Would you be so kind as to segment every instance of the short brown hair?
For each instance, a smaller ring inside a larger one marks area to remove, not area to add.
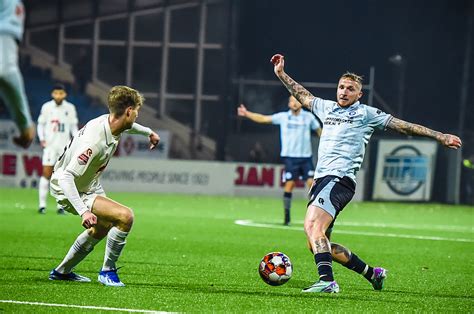
[[[345,78],[353,81],[357,83],[362,87],[363,83],[363,77],[354,73],[350,72],[346,72],[339,78],[341,79]]]
[[[144,97],[136,90],[132,88],[125,86],[113,86],[109,92],[108,97],[108,106],[110,113],[111,113],[117,116],[122,116],[127,108],[131,106],[132,108],[139,107],[144,103]]]

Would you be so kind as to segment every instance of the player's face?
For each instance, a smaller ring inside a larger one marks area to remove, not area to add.
[[[356,82],[347,78],[341,78],[338,83],[337,96],[337,100],[338,104],[342,107],[346,107],[351,105],[355,103],[362,96],[361,85]]]
[[[298,112],[302,107],[301,103],[295,98],[292,95],[289,99],[288,107],[294,112]]]
[[[140,106],[135,106],[137,107],[128,107],[126,111],[126,118],[125,120],[128,127],[131,127],[132,125],[136,120],[138,116],[138,112],[140,108]]]
[[[67,94],[64,90],[53,90],[52,94],[51,95],[54,100],[57,104],[61,104],[62,101],[66,98]]]

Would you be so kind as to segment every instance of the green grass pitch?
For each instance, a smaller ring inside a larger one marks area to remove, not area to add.
[[[334,274],[342,290],[338,295],[302,294],[301,289],[315,281],[317,276],[313,259],[306,246],[302,225],[305,211],[305,200],[294,200],[292,214],[294,222],[288,229],[280,225],[283,217],[282,202],[279,198],[242,198],[126,193],[109,193],[110,197],[134,209],[135,223],[119,263],[121,280],[128,286],[121,288],[102,287],[95,279],[103,261],[104,242],[100,243],[95,249],[76,269],[78,273],[93,278],[92,283],[53,282],[48,280],[48,272],[59,263],[76,237],[82,230],[79,217],[71,215],[59,216],[55,213],[53,200],[49,197],[49,210],[45,216],[37,214],[37,191],[25,189],[0,189],[0,312],[79,312],[98,311],[80,308],[4,303],[8,300],[56,304],[180,312],[331,312],[351,313],[356,312],[437,312],[473,313],[474,309],[474,207],[431,204],[372,203],[351,203],[340,215],[333,234],[333,241],[344,244],[373,266],[383,266],[389,270],[384,290],[375,292],[365,279],[339,265],[334,264]],[[257,267],[264,254],[272,251],[282,251],[290,257],[294,267],[293,278],[286,284],[279,287],[268,286],[259,278]],[[267,228],[236,224],[235,220],[246,220],[262,224]]]

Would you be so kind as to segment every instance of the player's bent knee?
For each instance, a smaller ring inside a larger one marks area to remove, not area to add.
[[[315,222],[312,229],[312,235],[315,237],[326,237],[326,229],[323,225],[318,223],[319,222]]]
[[[126,207],[121,211],[119,219],[122,224],[126,226],[131,227],[133,224],[134,218],[134,214],[131,208]]]
[[[313,233],[313,229],[314,223],[313,221],[307,221],[305,220],[304,224],[304,228],[305,234],[308,236],[306,237],[311,237],[312,233]]]

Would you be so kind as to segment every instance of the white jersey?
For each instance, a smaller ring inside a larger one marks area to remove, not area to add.
[[[45,141],[48,148],[61,149],[66,145],[67,145],[71,137],[77,130],[77,126],[78,122],[76,110],[73,104],[70,103],[65,100],[62,101],[61,105],[57,105],[55,101],[51,100],[43,104],[40,115],[38,119],[38,136],[41,141]]]
[[[58,179],[65,170],[72,173],[74,177],[74,182],[79,193],[84,193],[93,192],[100,187],[99,178],[115,151],[119,142],[120,136],[113,136],[110,127],[108,120],[109,115],[106,114],[92,120],[87,123],[76,135],[66,147],[64,152],[55,165],[53,174],[51,180],[51,190],[54,196],[63,194],[62,190],[58,183]]]

